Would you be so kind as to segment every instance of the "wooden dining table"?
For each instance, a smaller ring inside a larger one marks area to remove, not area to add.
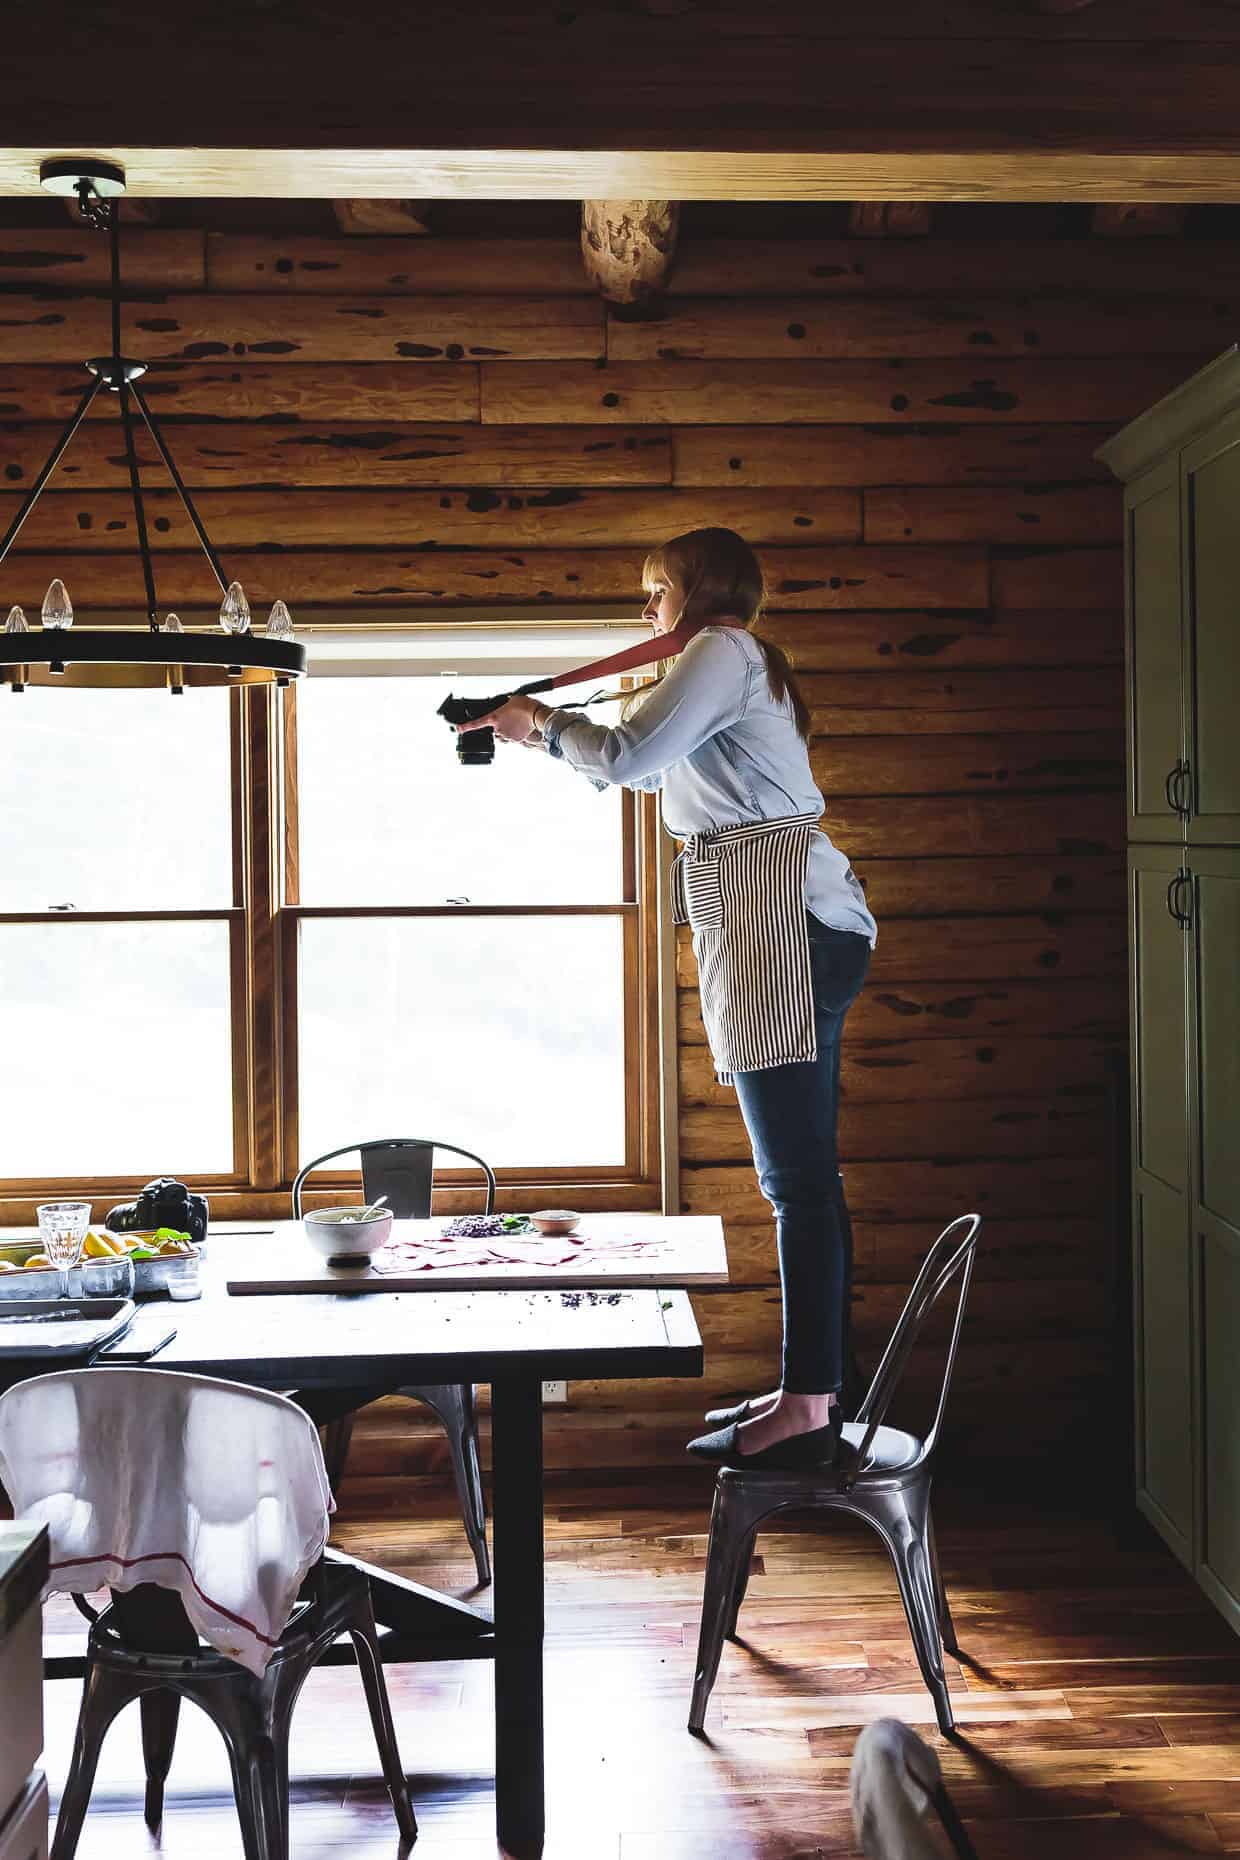
[[[628,1275],[618,1241],[608,1270],[574,1277],[552,1263],[442,1279],[432,1270],[418,1272],[413,1286],[364,1283],[352,1267],[346,1293],[306,1285],[323,1267],[289,1222],[259,1231],[212,1231],[202,1259],[203,1296],[195,1301],[145,1305],[134,1322],[138,1333],[157,1317],[176,1324],[177,1335],[151,1359],[151,1368],[192,1372],[288,1392],[322,1425],[408,1385],[485,1381],[492,1389],[493,1613],[488,1612],[379,1568],[365,1564],[386,1661],[481,1658],[494,1660],[496,1821],[499,1844],[517,1860],[536,1860],[544,1842],[542,1383],[551,1380],[618,1380],[700,1376],[704,1352],[684,1284],[724,1283],[728,1275],[721,1223],[715,1217],[590,1216],[591,1231],[642,1232],[650,1243],[632,1249]],[[284,1290],[232,1291],[257,1273],[286,1274]],[[48,1678],[83,1673],[82,1659],[64,1655],[44,1663]],[[0,1386],[34,1368],[2,1360]],[[341,1642],[327,1656],[335,1664],[352,1661],[352,1645]]]

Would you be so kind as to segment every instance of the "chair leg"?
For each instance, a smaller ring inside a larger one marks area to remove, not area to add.
[[[333,1496],[337,1496],[344,1475],[354,1423],[354,1415],[348,1414],[336,1420],[326,1423],[321,1431],[325,1465],[329,1483]]]
[[[733,1609],[749,1546],[763,1513],[731,1483],[724,1483],[721,1476],[716,1482],[710,1533],[695,1675],[688,1726],[691,1732],[701,1732],[718,1670],[725,1634],[733,1618]]]
[[[140,1697],[142,1747],[147,1778],[144,1811],[145,1824],[153,1831],[162,1821],[165,1785],[174,1750],[181,1702],[178,1694],[170,1690],[158,1689],[145,1692]]]
[[[86,1676],[69,1772],[61,1798],[52,1848],[52,1860],[73,1860],[88,1807],[99,1755],[107,1730],[120,1711],[137,1693],[127,1678],[92,1660]]]
[[[928,1515],[927,1526],[927,1540],[929,1560],[933,1582],[941,1638],[944,1648],[953,1654],[959,1654],[959,1645],[943,1582],[932,1517]]]
[[[399,1752],[381,1660],[373,1612],[368,1591],[361,1591],[349,1631],[354,1647],[386,1784],[403,1841],[411,1845],[417,1839],[417,1825]]]
[[[491,1583],[491,1568],[486,1537],[486,1515],[478,1449],[476,1411],[472,1384],[454,1384],[402,1391],[430,1406],[444,1425],[450,1452],[455,1483],[467,1538],[474,1558],[479,1586],[485,1586]]]
[[[729,1615],[724,1638],[730,1640],[736,1639],[739,1614],[745,1598],[749,1581],[756,1539],[756,1532],[744,1544],[736,1584],[731,1601]]]
[[[195,1689],[188,1694],[204,1707],[223,1735],[228,1750],[245,1860],[288,1860],[288,1796],[281,1797],[281,1776],[287,1777],[287,1769],[281,1764],[271,1723],[259,1697],[257,1681],[252,1688],[242,1682],[234,1686],[204,1685],[200,1692]]]
[[[935,1707],[936,1718],[941,1732],[951,1732],[955,1723],[942,1660],[942,1644],[928,1548],[929,1503],[928,1489],[892,1496],[883,1521],[883,1533],[890,1550],[920,1670]]]

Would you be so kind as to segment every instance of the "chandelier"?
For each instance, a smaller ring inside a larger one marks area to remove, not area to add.
[[[20,606],[12,606],[0,632],[0,680],[19,693],[29,684],[164,686],[177,695],[188,685],[285,685],[306,672],[306,650],[294,640],[288,606],[277,598],[262,633],[252,630],[249,602],[239,581],[229,581],[139,383],[147,365],[121,354],[118,198],[125,190],[124,169],[93,157],[44,161],[39,180],[52,193],[77,198],[84,222],[108,234],[111,260],[111,354],[84,361],[92,379],[0,543],[1,564],[97,395],[105,389],[117,396],[146,595],[147,628],[74,628],[74,609],[62,578],[52,580],[43,601],[40,628],[32,628]],[[154,571],[135,444],[133,406],[137,410],[171,478],[223,597],[219,610],[219,629],[186,629],[175,612],[159,619]]]

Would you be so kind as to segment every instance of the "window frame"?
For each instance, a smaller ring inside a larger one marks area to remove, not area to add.
[[[673,971],[659,933],[659,899],[665,878],[657,796],[625,790],[622,796],[622,897],[618,903],[558,905],[305,906],[298,901],[297,820],[297,688],[246,687],[229,692],[233,904],[213,910],[0,913],[0,924],[45,922],[62,928],[84,922],[221,921],[228,922],[232,1081],[233,1170],[225,1174],[194,1174],[191,1186],[209,1195],[215,1220],[267,1220],[289,1216],[291,1183],[297,1169],[297,937],[303,918],[617,915],[623,922],[626,1159],[621,1167],[510,1167],[496,1170],[505,1202],[519,1209],[568,1200],[584,1209],[658,1209],[663,1203],[669,1148],[665,1119],[675,1091],[666,1082],[665,1039],[676,1018],[663,1001]],[[132,1198],[142,1181],[118,1176],[0,1181],[0,1223],[31,1224],[37,1201],[68,1191],[101,1204]],[[447,1211],[464,1211],[476,1202],[478,1172],[436,1171],[437,1201]],[[354,1172],[315,1172],[312,1199],[326,1199],[358,1183]],[[446,615],[431,626],[385,621],[383,632],[447,631]],[[520,618],[545,628],[549,616],[540,610]]]

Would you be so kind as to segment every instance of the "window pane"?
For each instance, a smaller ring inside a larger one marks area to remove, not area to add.
[[[228,925],[221,922],[78,924],[70,919],[59,924],[0,925],[0,1022],[5,1030],[6,1064],[0,1070],[0,1179],[214,1173],[233,1169]]]
[[[586,778],[538,751],[499,745],[492,765],[463,767],[455,755],[455,737],[436,712],[450,688],[458,695],[493,695],[496,678],[427,677],[309,678],[297,692],[300,898],[302,904],[564,903],[620,901],[622,880],[620,789],[596,790]]]
[[[148,690],[75,689],[62,691],[32,687],[16,698],[6,692],[0,720],[0,911],[40,911],[68,903],[81,910],[206,909],[231,905],[229,709],[226,692],[192,690],[177,698]]]
[[[433,1137],[458,1142],[496,1165],[618,1165],[625,1159],[622,923],[618,917],[459,919],[306,919],[300,926],[299,994],[300,1148],[302,1162],[345,1142],[389,1136]]]

